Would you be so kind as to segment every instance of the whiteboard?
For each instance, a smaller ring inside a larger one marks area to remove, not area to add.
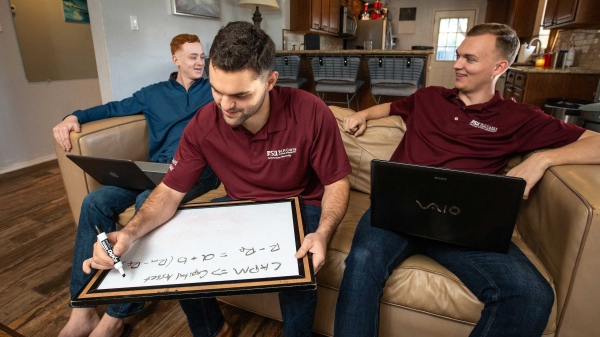
[[[294,289],[315,288],[314,277],[307,257],[298,260],[294,256],[304,237],[301,213],[301,204],[298,197],[286,200],[271,202],[232,202],[205,204],[201,206],[180,208],[170,220],[133,244],[121,258],[127,276],[123,278],[117,270],[98,271],[73,300],[74,304],[91,304],[125,302],[136,298],[157,300],[156,296],[166,299],[185,298]]]

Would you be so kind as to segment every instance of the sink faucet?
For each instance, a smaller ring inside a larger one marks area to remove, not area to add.
[[[535,41],[539,42],[538,43],[537,50],[537,56],[535,57],[539,57],[542,56],[542,43],[540,39],[538,38],[534,38],[529,42],[529,46],[532,46]]]

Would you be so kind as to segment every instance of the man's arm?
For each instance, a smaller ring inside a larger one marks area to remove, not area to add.
[[[56,125],[53,129],[53,134],[55,139],[64,151],[69,152],[72,148],[70,140],[70,132],[74,131],[78,133],[81,131],[80,125],[77,117],[73,115],[69,115],[60,123]]]
[[[106,234],[114,248],[115,255],[120,256],[124,254],[129,248],[131,244],[149,232],[168,221],[174,214],[185,194],[172,189],[161,182],[152,192],[135,215],[127,224],[125,228],[119,231]],[[90,267],[97,269],[109,269],[113,267],[114,263],[97,241],[94,245],[93,257],[83,262],[83,271],[90,274],[91,270]]]
[[[344,131],[349,134],[357,136],[357,137],[364,133],[366,126],[366,121],[373,119],[377,119],[389,116],[390,112],[391,103],[383,103],[385,104],[376,105],[372,107],[358,112],[351,116],[344,119]]]
[[[349,197],[349,182],[347,176],[333,183],[325,186],[324,194],[322,200],[322,210],[318,228],[316,232],[307,235],[295,256],[297,258],[301,258],[305,256],[307,252],[313,253],[312,260],[315,272],[316,274],[324,263],[328,243],[335,230],[345,214],[347,209]]]
[[[53,128],[53,134],[55,139],[64,151],[69,152],[72,147],[70,140],[70,131],[81,132],[80,124],[111,117],[133,115],[142,112],[146,109],[145,100],[145,95],[141,89],[131,97],[119,101],[111,102],[84,110],[78,110],[69,115]]]
[[[586,130],[577,141],[562,147],[550,150],[535,153],[519,165],[515,167],[506,174],[509,176],[520,177],[526,180],[527,183],[523,198],[527,199],[531,189],[542,177],[547,168],[553,166],[571,164],[600,164],[600,134],[589,130]]]

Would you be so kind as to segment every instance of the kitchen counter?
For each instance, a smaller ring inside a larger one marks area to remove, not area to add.
[[[542,68],[537,68],[533,66],[512,66],[507,69],[510,70],[519,71],[525,73],[548,74],[600,74],[600,69],[591,69],[575,67],[565,68],[564,70],[559,68],[555,69],[549,68],[548,69]]]
[[[334,55],[332,54],[339,55],[417,55],[428,56],[433,54],[435,50],[277,50],[275,54],[280,55]]]

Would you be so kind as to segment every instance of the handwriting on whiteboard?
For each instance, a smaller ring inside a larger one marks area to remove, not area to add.
[[[223,282],[244,280],[298,276],[299,272],[298,260],[294,256],[298,247],[296,242],[292,215],[289,209],[289,203],[258,204],[252,207],[232,206],[225,208],[213,207],[188,209],[178,212],[170,221],[154,230],[133,244],[121,258],[125,268],[126,277],[122,278],[116,270],[111,270],[98,287],[99,290],[185,284]]]

